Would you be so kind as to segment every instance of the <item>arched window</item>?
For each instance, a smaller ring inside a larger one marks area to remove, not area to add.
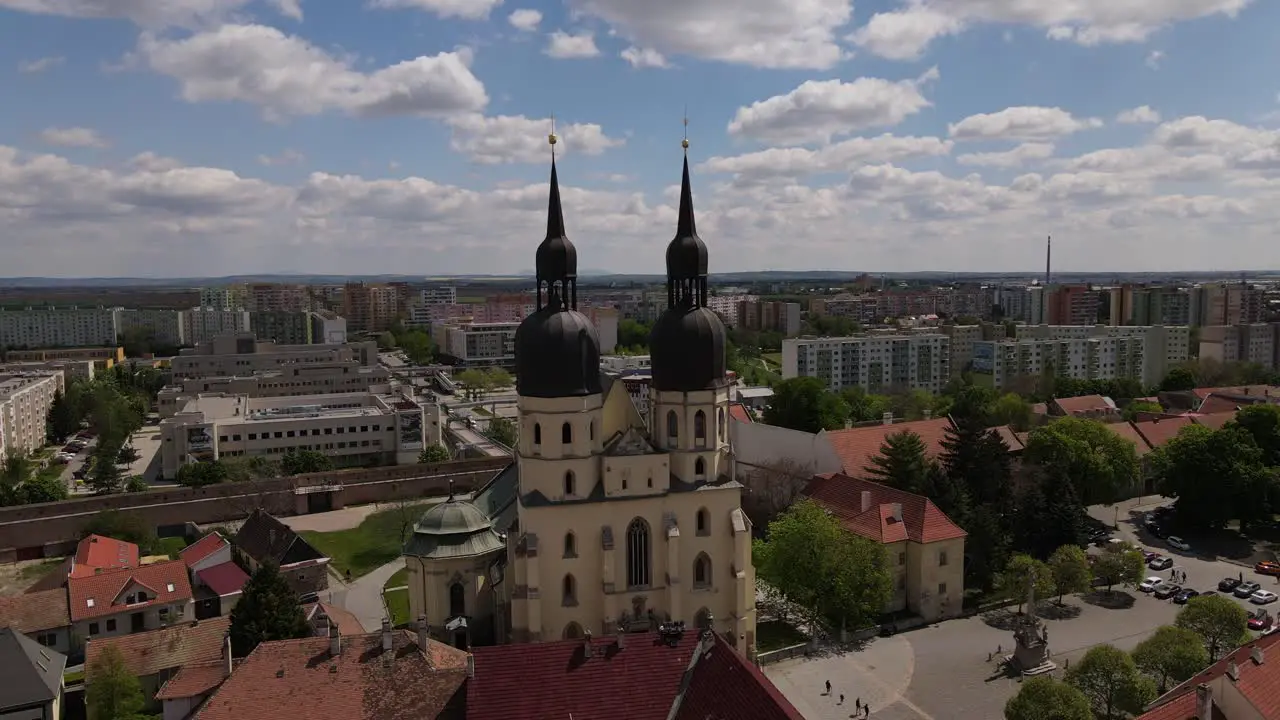
[[[723,408],[719,408],[717,412],[717,421],[718,433],[720,440],[724,441],[726,432],[725,411]]]
[[[450,617],[466,616],[465,588],[462,582],[454,582],[449,586]]]
[[[564,549],[563,556],[566,558],[572,558],[577,557],[576,548],[576,538],[573,532],[567,532],[564,537]]]
[[[577,606],[576,591],[576,582],[572,574],[566,574],[563,579],[562,584],[562,605],[568,607]]]
[[[701,445],[705,445],[707,436],[706,429],[706,415],[702,410],[698,410],[695,414],[694,421],[694,437],[696,442]]]
[[[564,480],[564,496],[570,496],[576,494],[576,483],[574,474],[572,470],[565,471]]]
[[[696,514],[696,534],[701,536],[710,535],[709,520],[709,511],[705,508],[700,508]]]
[[[667,435],[670,442],[674,443],[679,438],[679,425],[678,416],[675,410],[670,410],[667,414]]]
[[[575,622],[569,622],[562,633],[563,639],[578,639],[582,638],[583,634],[582,628]]]
[[[709,556],[705,553],[700,553],[695,559],[693,568],[694,574],[693,583],[695,588],[705,588],[710,587],[712,575],[711,570],[711,562]]]
[[[627,583],[629,588],[641,588],[649,586],[651,581],[650,554],[650,535],[648,523],[641,518],[635,518],[628,526],[626,543],[627,575]]]
[[[705,476],[706,472],[705,461],[702,457],[698,457],[695,462],[694,472],[696,477],[700,478]]]
[[[541,435],[541,428],[539,423],[535,423],[533,429],[533,443],[535,446],[540,445],[542,440]]]
[[[569,422],[565,422],[562,426],[562,442],[564,445],[568,445],[572,444],[572,427]]]

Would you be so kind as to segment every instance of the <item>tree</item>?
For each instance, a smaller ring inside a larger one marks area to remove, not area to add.
[[[140,713],[146,704],[139,679],[128,669],[119,648],[108,644],[89,666],[86,673],[86,691],[85,704],[89,720],[132,720],[143,717]]]
[[[376,336],[376,340],[378,349],[383,351],[390,350],[396,347],[396,338],[394,334],[388,331],[383,331]]]
[[[1008,425],[1017,432],[1024,432],[1030,430],[1034,420],[1034,415],[1031,405],[1023,398],[1015,393],[1006,393],[1000,397],[991,405],[988,421],[996,425]]]
[[[907,430],[889,434],[882,443],[878,454],[869,459],[871,464],[865,469],[867,479],[882,483],[909,492],[918,494],[923,490],[927,480],[926,476],[928,469],[927,448],[919,435]]]
[[[1063,545],[1053,552],[1047,563],[1060,605],[1065,594],[1070,593],[1086,592],[1090,587],[1092,576],[1091,568],[1085,553],[1078,545]]]
[[[890,399],[882,395],[870,394],[860,386],[855,385],[842,389],[840,393],[841,398],[849,408],[849,419],[855,422],[881,421],[885,412],[889,409]]]
[[[76,410],[62,391],[57,391],[48,411],[47,422],[49,434],[56,443],[63,443],[72,435],[80,429],[81,419]]]
[[[1029,555],[1019,553],[1013,555],[1001,574],[999,581],[999,587],[1002,597],[1019,599],[1018,612],[1021,613],[1026,600],[1029,580],[1034,584],[1035,596],[1039,600],[1054,594],[1055,588],[1053,576],[1048,566],[1043,562]]]
[[[1094,716],[1090,709],[1088,699],[1075,687],[1056,680],[1051,675],[1040,675],[1027,678],[1022,682],[1019,692],[1006,703],[1004,711],[1005,720],[1093,720]]]
[[[618,324],[616,346],[631,351],[642,351],[647,350],[651,329],[650,325],[638,322],[628,318],[620,320]]]
[[[24,453],[11,450],[5,454],[3,464],[0,468],[0,490],[10,492],[30,478],[35,468],[34,462]]]
[[[81,529],[80,535],[82,539],[94,534],[137,544],[144,554],[157,543],[154,527],[150,526],[136,514],[124,513],[114,510],[103,510],[92,516]]]
[[[472,368],[457,374],[455,380],[465,388],[465,398],[473,401],[482,399],[491,390],[491,375],[484,370]]]
[[[510,387],[514,385],[514,379],[508,371],[499,367],[491,367],[485,371],[488,390]]]
[[[1171,682],[1179,683],[1189,678],[1210,664],[1208,653],[1199,635],[1190,629],[1174,626],[1163,626],[1158,628],[1152,636],[1138,645],[1131,654],[1137,667],[1151,677],[1157,684],[1159,693],[1165,693]]]
[[[1163,407],[1157,402],[1146,400],[1136,400],[1131,402],[1124,408],[1123,415],[1124,419],[1131,422],[1137,420],[1139,413],[1164,413]]]
[[[177,484],[189,487],[200,487],[217,484],[228,481],[229,473],[226,465],[218,459],[210,462],[189,462],[179,467],[176,478]]]
[[[754,547],[755,565],[760,576],[780,592],[787,600],[803,609],[811,622],[824,622],[856,628],[865,626],[879,616],[890,596],[892,579],[887,556],[881,545],[853,534],[842,527],[837,519],[812,500],[801,500],[769,524],[767,540],[757,540]]]
[[[1175,621],[1176,626],[1194,632],[1201,640],[1208,653],[1208,663],[1216,662],[1224,651],[1232,650],[1250,638],[1247,628],[1247,613],[1239,604],[1222,595],[1192,597],[1179,612]]]
[[[226,481],[237,482],[275,478],[281,476],[281,470],[278,464],[263,456],[223,456],[216,460],[226,471]]]
[[[811,433],[842,428],[849,417],[849,407],[840,396],[830,392],[822,380],[812,377],[799,377],[783,380],[774,386],[774,393],[764,411],[764,423]]]
[[[800,498],[804,489],[814,475],[813,466],[790,458],[783,457],[759,466],[748,466],[740,462],[738,468],[745,471],[740,474],[746,489],[742,498],[742,506],[755,527],[764,528]]]
[[[971,414],[969,418],[945,429],[939,459],[943,469],[954,486],[962,489],[970,511],[967,518],[955,518],[969,534],[966,544],[968,582],[984,589],[991,589],[997,573],[1007,559],[1012,520],[1012,472],[1009,448],[998,434],[987,429],[982,421]]]
[[[58,501],[68,499],[68,490],[66,485],[59,476],[50,476],[43,474],[38,474],[23,483],[14,490],[15,499],[21,504],[29,504]]]
[[[518,431],[515,425],[511,420],[501,417],[493,417],[489,421],[484,434],[489,440],[512,449],[518,442]]]
[[[1133,659],[1127,654],[1111,645],[1099,645],[1090,649],[1078,663],[1069,668],[1066,674],[1066,682],[1081,691],[1090,703],[1096,716],[1105,720],[1117,717],[1122,713],[1139,714],[1145,706],[1156,698],[1155,686],[1151,679],[1139,673]]]
[[[1142,551],[1127,543],[1110,544],[1098,557],[1093,568],[1094,577],[1105,583],[1107,592],[1110,593],[1115,584],[1120,584],[1133,587],[1140,583],[1146,567]]]
[[[90,459],[91,466],[85,479],[87,484],[98,494],[110,494],[120,492],[125,478],[116,461],[119,451],[118,447],[106,446],[102,445],[100,440],[99,448]]]
[[[1262,453],[1262,460],[1265,465],[1272,467],[1280,466],[1280,406],[1269,404],[1257,404],[1240,408],[1231,423],[1245,430]]]
[[[1188,391],[1197,387],[1197,379],[1194,373],[1190,368],[1181,365],[1171,369],[1162,381],[1159,388],[1160,391]]]
[[[1083,505],[1113,502],[1138,482],[1140,468],[1134,445],[1121,437],[1096,420],[1072,417],[1065,417],[1030,432],[1023,460],[1072,480]]]
[[[444,462],[448,462],[451,458],[449,451],[443,445],[437,444],[432,444],[425,447],[420,453],[418,459],[418,463],[423,464],[432,464]]]
[[[333,469],[332,459],[320,452],[312,450],[289,450],[281,459],[280,465],[281,471],[284,475],[295,475],[329,471]]]
[[[926,462],[923,482],[918,493],[932,500],[936,506],[954,522],[963,528],[969,524],[969,518],[972,509],[967,488],[960,482],[947,473],[938,460],[929,458]]]
[[[241,598],[231,612],[229,633],[234,657],[244,657],[262,642],[280,640],[303,638],[311,635],[311,629],[303,613],[296,594],[274,564],[266,563],[260,566],[245,585]]]
[[[1252,521],[1270,520],[1270,500],[1274,479],[1273,473],[1263,465],[1262,453],[1246,429],[1238,425],[1229,424],[1218,431],[1198,425],[1184,426],[1173,439],[1152,453],[1150,459],[1158,491],[1164,495],[1177,498],[1177,523],[1186,528],[1220,528],[1233,519],[1238,519],[1245,525]],[[1213,478],[1213,482],[1205,482],[1204,478]]]

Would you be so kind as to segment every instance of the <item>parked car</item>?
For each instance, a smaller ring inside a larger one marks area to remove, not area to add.
[[[1271,628],[1274,624],[1274,619],[1268,611],[1260,607],[1259,609],[1249,614],[1248,618],[1247,625],[1250,630],[1265,631]]]
[[[1169,599],[1181,592],[1182,588],[1178,585],[1167,583],[1162,583],[1153,590],[1153,595],[1158,599]]]
[[[1261,605],[1276,602],[1280,597],[1274,592],[1259,589],[1252,594],[1249,599],[1251,603]]]
[[[1150,551],[1143,551],[1144,562],[1149,562],[1154,559],[1161,557],[1161,554],[1156,552]]]
[[[1180,592],[1173,597],[1173,601],[1178,604],[1185,604],[1192,598],[1201,594],[1197,591],[1189,588],[1183,588]]]
[[[1186,552],[1191,550],[1191,546],[1184,540],[1178,536],[1171,536],[1166,539],[1166,543],[1173,548]]]
[[[1262,575],[1275,576],[1280,575],[1280,563],[1269,561],[1262,561],[1255,564],[1255,572]]]
[[[1233,592],[1234,595],[1239,598],[1250,598],[1252,595],[1260,590],[1260,586],[1258,583],[1250,581],[1246,581],[1239,584]]]
[[[1228,577],[1221,580],[1218,584],[1218,590],[1225,592],[1233,592],[1241,584],[1242,580],[1236,577]]]
[[[1148,562],[1149,569],[1159,571],[1170,569],[1174,564],[1174,560],[1172,558],[1165,556],[1160,556]]]
[[[1152,592],[1157,587],[1164,583],[1164,579],[1157,576],[1150,576],[1140,584],[1138,589],[1142,592]]]

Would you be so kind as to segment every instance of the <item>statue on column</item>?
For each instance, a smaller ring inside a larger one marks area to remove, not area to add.
[[[1049,650],[1047,642],[1047,629],[1036,615],[1035,576],[1029,574],[1027,580],[1028,585],[1027,612],[1014,632],[1015,638],[1014,654],[1006,658],[1014,670],[1024,675],[1036,675],[1052,671],[1058,666],[1049,659]]]

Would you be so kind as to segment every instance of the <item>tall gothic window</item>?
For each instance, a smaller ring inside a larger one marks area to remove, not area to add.
[[[567,532],[564,538],[563,558],[577,558],[576,547],[576,536],[571,532]]]
[[[696,478],[701,478],[705,476],[706,472],[705,460],[701,457],[698,457],[695,462],[694,473]]]
[[[564,496],[571,496],[576,494],[576,483],[574,474],[572,470],[565,471],[564,482]]]
[[[709,522],[709,511],[705,508],[700,508],[696,514],[696,534],[700,536],[709,535],[710,533]]]
[[[710,586],[712,574],[711,571],[711,562],[709,556],[705,553],[700,553],[696,558],[694,564],[694,586],[698,588],[705,588]]]
[[[650,552],[650,534],[648,524],[641,518],[635,518],[628,527],[626,543],[627,561],[627,583],[629,588],[644,587],[649,586],[651,581]]]
[[[465,588],[461,582],[454,582],[449,586],[450,609],[450,617],[462,616],[466,615],[465,599]]]
[[[572,427],[570,423],[566,422],[562,426],[562,442],[564,445],[568,445],[572,444]]]
[[[707,437],[706,426],[706,415],[702,410],[698,410],[695,414],[694,421],[694,438],[696,443],[701,446],[705,445]]]
[[[533,442],[535,446],[540,445],[542,440],[541,435],[541,428],[539,423],[535,423],[533,429]]]
[[[675,410],[670,410],[667,414],[667,435],[670,442],[674,444],[678,438],[679,434],[679,423],[678,416]]]
[[[563,579],[562,584],[562,605],[566,607],[577,606],[576,589],[576,581],[572,574],[566,574]]]
[[[717,412],[717,420],[718,434],[721,441],[725,440],[726,425],[725,410],[721,407]]]

